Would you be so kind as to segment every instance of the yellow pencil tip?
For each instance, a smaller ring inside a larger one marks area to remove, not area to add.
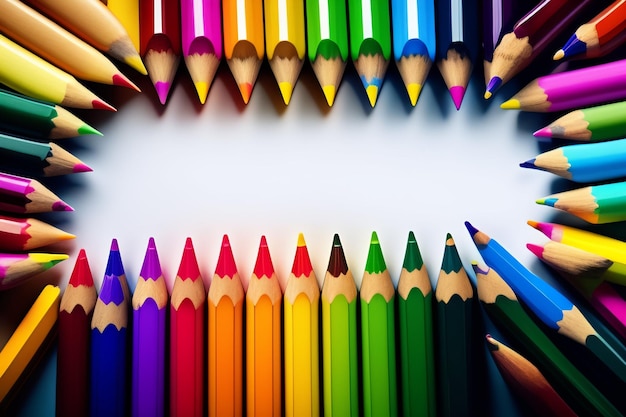
[[[492,97],[492,92],[488,91],[485,91],[484,95],[484,99],[488,100],[489,99]]]
[[[522,108],[521,107],[521,103],[516,99],[511,99],[507,101],[503,103],[502,103],[500,107],[503,109],[513,109],[513,110]]]
[[[125,58],[125,63],[139,72],[143,75],[147,75],[148,73],[146,68],[139,55],[132,55],[134,56],[129,56]]]
[[[415,83],[411,83],[407,85],[406,86],[406,87],[410,100],[412,106],[415,106],[420,95],[422,86],[419,84]]]
[[[197,81],[199,82],[194,82],[194,85],[201,103],[204,104],[208,95],[209,85],[207,82],[201,81]]]
[[[327,85],[322,87],[326,100],[330,108],[334,103],[334,102],[336,94],[336,87],[332,85]]]
[[[280,81],[279,86],[285,105],[288,105],[290,101],[292,96],[293,88],[292,84],[289,82],[281,82]]]
[[[553,59],[554,61],[559,60],[563,58],[564,58],[565,54],[563,50],[561,49],[554,54]]]
[[[303,233],[299,233],[298,238],[297,246],[300,247],[306,246],[306,244]]]
[[[375,106],[377,100],[378,92],[378,87],[374,85],[371,85],[366,88],[366,92],[369,99],[370,104],[372,108]]]

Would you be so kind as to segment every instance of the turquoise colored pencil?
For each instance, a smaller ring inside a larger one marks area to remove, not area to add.
[[[391,0],[393,50],[395,62],[406,88],[411,104],[415,106],[435,58],[436,50],[435,25],[435,7],[434,0]]]
[[[591,325],[577,307],[560,292],[526,268],[496,241],[466,222],[466,226],[484,261],[492,268],[497,271],[513,290],[545,325],[562,335],[586,347],[588,351],[603,363],[617,376],[626,383],[626,349],[610,345]]]
[[[594,186],[590,186],[554,194],[537,200],[536,203],[556,208],[578,217],[590,223],[595,224],[612,223],[626,220],[626,182],[619,182]]]
[[[437,302],[437,316],[438,370],[437,381],[439,401],[438,408],[440,416],[473,416],[475,410],[473,390],[474,377],[472,369],[474,352],[472,347],[473,341],[473,289],[466,272],[462,264],[452,236],[448,233],[440,272],[435,291],[435,295]]]
[[[401,394],[401,415],[409,417],[433,417],[437,416],[436,395],[435,356],[433,338],[433,293],[430,279],[413,232],[409,232],[402,270],[399,278],[397,291],[399,340],[398,338],[400,358],[399,362]]]
[[[385,263],[381,247],[376,232],[372,232],[368,255],[360,291],[363,387],[363,403],[364,415],[370,417],[383,416],[394,416],[398,415],[397,401],[395,342],[395,323],[394,300],[395,290]]]

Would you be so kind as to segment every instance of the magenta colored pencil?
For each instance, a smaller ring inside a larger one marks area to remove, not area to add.
[[[504,109],[517,109],[525,111],[544,112],[553,112],[591,106],[604,103],[626,99],[626,58],[610,63],[597,65],[576,70],[562,72],[539,77],[527,85],[509,100],[500,106]]]
[[[0,210],[8,212],[24,214],[25,213],[38,213],[54,211],[73,211],[73,208],[63,201],[37,180],[15,175],[12,175],[0,172]]]
[[[181,10],[181,35],[183,56],[188,70],[193,81],[200,101],[204,103],[208,94],[209,89],[221,59],[223,47],[222,42],[221,7],[221,0],[180,0]]]
[[[151,417],[164,416],[165,410],[164,400],[165,396],[165,378],[166,360],[165,351],[166,315],[168,300],[168,293],[164,278],[162,273],[154,239],[150,238],[140,275],[132,298],[133,316],[132,379],[132,417]]]

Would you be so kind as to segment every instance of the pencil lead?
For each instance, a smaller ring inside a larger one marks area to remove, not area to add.
[[[298,237],[297,249],[292,268],[292,274],[297,277],[302,276],[310,276],[313,270],[309,254],[304,237],[301,232]]]
[[[289,82],[285,81],[279,83],[279,88],[285,105],[288,105],[291,99],[293,91],[293,85]]]
[[[406,85],[406,89],[412,106],[415,107],[420,94],[422,86],[420,84],[414,83],[410,83]]]
[[[92,172],[93,170],[92,168],[87,165],[83,163],[78,163],[74,165],[72,171],[75,173],[88,172]]]
[[[46,270],[51,268],[57,264],[69,258],[69,255],[65,254],[58,254],[36,253],[32,253],[28,255],[31,259],[41,265]]]
[[[118,110],[101,99],[95,99],[93,100],[92,101],[92,106],[94,109],[105,110],[116,112]]]
[[[535,201],[537,202],[535,203],[552,207],[556,207],[555,206],[558,201],[558,198],[542,198]]]
[[[544,258],[543,257],[543,253],[544,249],[542,246],[530,243],[529,242],[526,246],[534,255],[540,259]]]
[[[492,93],[489,91],[485,91],[483,98],[487,100],[491,98],[492,97]]]
[[[254,273],[258,279],[264,276],[270,278],[274,274],[274,270],[268,246],[266,240],[265,236],[262,236],[254,269]]]
[[[519,164],[520,167],[524,168],[528,168],[542,170],[541,168],[535,165],[536,158],[535,158],[528,160]]]
[[[517,110],[521,108],[521,103],[516,99],[510,99],[501,104],[501,109],[512,110]]]
[[[80,249],[78,256],[68,282],[68,284],[74,287],[77,287],[81,285],[89,287],[94,285],[93,277],[87,257],[84,249]]]
[[[139,276],[145,280],[151,279],[156,281],[162,274],[162,272],[156,247],[155,243],[154,238],[150,237],[148,245],[141,270]]]
[[[413,232],[411,230],[408,237],[403,264],[403,268],[410,272],[419,269],[423,267],[424,263],[418,244]]]
[[[540,129],[533,133],[533,136],[541,138],[551,138],[552,136],[552,132],[550,127],[545,127],[541,129]]]
[[[334,103],[336,92],[336,87],[333,85],[327,85],[322,87],[324,95],[329,106],[330,107],[332,107]]]
[[[215,274],[221,277],[227,277],[231,278],[237,273],[237,269],[229,240],[227,235],[224,234],[216,268]]]
[[[84,124],[78,128],[77,131],[79,135],[96,135],[103,136],[103,134],[91,126],[87,124]]]
[[[473,226],[470,222],[466,221],[464,223],[470,235],[471,236],[473,237],[477,232],[478,234],[478,229]]]
[[[528,219],[527,224],[536,229],[539,223],[539,222],[531,220],[529,220]]]
[[[490,98],[495,91],[497,91],[502,84],[502,79],[497,76],[493,76],[489,81],[486,87],[485,98],[486,99]]]
[[[366,263],[365,271],[371,274],[383,272],[387,269],[380,244],[375,230],[372,235],[367,258]]]
[[[186,240],[182,256],[177,274],[177,276],[183,280],[188,279],[194,281],[200,277],[200,272],[195,252],[191,238],[188,237]]]
[[[60,200],[52,204],[52,211],[74,211],[74,209],[69,205],[63,201]]]
[[[240,84],[239,85],[239,89],[242,97],[245,104],[248,104],[249,101],[251,96],[252,90],[253,87],[251,83],[242,83]]]
[[[139,55],[133,55],[125,57],[124,61],[125,63],[139,72],[143,75],[147,75],[148,73],[146,68],[144,64]]]
[[[163,105],[166,103],[170,89],[171,85],[169,82],[163,82],[159,81],[154,84],[159,100]]]
[[[463,266],[454,241],[450,233],[448,233],[446,237],[446,246],[445,246],[441,269],[448,274],[454,271],[460,271]]]
[[[115,74],[112,79],[113,83],[113,85],[125,87],[130,88],[138,92],[142,91],[124,75],[120,73],[121,74]]]
[[[449,92],[452,98],[454,104],[457,110],[459,110],[461,106],[465,93],[466,89],[462,86],[454,86],[449,89]]]
[[[207,82],[203,81],[196,81],[198,82],[194,82],[194,85],[199,99],[201,103],[201,104],[205,104],[208,94],[209,89],[209,85]]]
[[[378,94],[379,89],[377,85],[376,85],[371,84],[366,86],[366,91],[371,107],[374,108],[377,100]]]

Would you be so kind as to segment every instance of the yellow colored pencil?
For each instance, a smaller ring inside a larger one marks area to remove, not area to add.
[[[280,417],[282,405],[281,350],[281,309],[282,293],[271,259],[265,236],[262,236],[254,271],[251,277],[246,295],[246,386],[247,416],[253,416]]]
[[[320,416],[319,389],[319,305],[320,291],[303,235],[299,234],[296,252],[293,267],[286,286],[284,298],[284,341],[285,385],[285,417],[291,417]]]
[[[305,55],[305,21],[304,0],[264,0],[264,6],[266,53],[270,65],[280,89],[285,104],[288,105],[291,99],[292,93],[301,70]]]

